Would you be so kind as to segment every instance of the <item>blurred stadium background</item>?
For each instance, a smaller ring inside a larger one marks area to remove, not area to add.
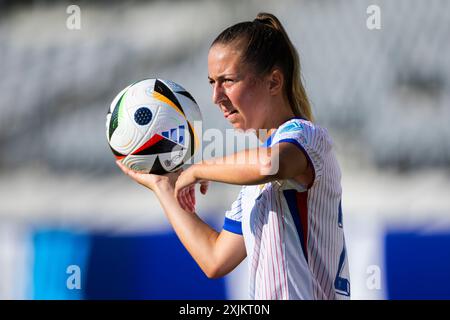
[[[116,167],[105,139],[105,116],[108,105],[119,90],[137,79],[156,76],[173,80],[185,86],[198,101],[204,117],[204,128],[230,128],[210,99],[206,59],[210,43],[221,30],[236,22],[253,19],[258,11],[268,11],[278,15],[300,52],[305,83],[314,107],[317,122],[327,127],[334,138],[343,173],[343,205],[353,299],[450,298],[450,3],[445,0],[423,0],[221,1],[4,1],[0,2],[0,228],[0,299],[247,299],[246,262],[222,280],[209,280],[201,272],[173,234],[154,196],[122,175]],[[214,184],[207,196],[198,198],[198,214],[217,228],[221,228],[224,213],[237,195],[237,187]],[[367,7],[372,4],[381,7],[381,30],[370,30],[366,27]],[[66,10],[71,3],[81,7],[81,30],[69,30],[66,25],[69,15]],[[66,284],[68,267],[74,265],[81,269],[81,289],[69,289]]]

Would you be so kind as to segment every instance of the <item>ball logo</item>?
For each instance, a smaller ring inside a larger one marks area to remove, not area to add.
[[[185,126],[183,125],[181,125],[177,127],[179,128],[171,128],[171,129],[167,131],[164,131],[160,134],[164,137],[179,144],[184,145],[185,145]]]
[[[172,165],[173,162],[177,163],[181,161],[183,156],[184,156],[183,150],[179,150],[181,151],[176,151],[172,152],[172,158],[170,159],[165,160],[165,164],[168,166]]]
[[[152,116],[151,110],[145,107],[141,107],[135,112],[134,117],[135,121],[140,125],[146,125],[151,122]]]

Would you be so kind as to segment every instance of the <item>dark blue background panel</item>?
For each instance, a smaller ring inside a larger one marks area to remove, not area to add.
[[[389,299],[450,299],[450,232],[446,233],[435,233],[431,234],[418,231],[395,231],[391,230],[386,234],[385,241],[385,256],[387,288],[387,294]]]
[[[123,236],[96,235],[92,237],[90,257],[88,264],[88,276],[85,294],[86,299],[226,299],[224,279],[208,279],[182,245],[173,232],[158,234]]]
[[[206,277],[173,232],[121,236],[105,234],[95,234],[64,229],[40,228],[35,230],[33,236],[34,254],[32,295],[34,299],[192,299],[226,299],[225,283],[224,279],[211,280]],[[81,289],[68,289],[67,282],[68,277],[67,268],[71,265],[77,265],[81,271]]]

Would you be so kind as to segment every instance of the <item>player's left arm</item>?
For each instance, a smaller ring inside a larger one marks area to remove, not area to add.
[[[281,142],[272,147],[246,150],[224,157],[205,161],[195,164],[181,174],[178,178],[175,189],[176,194],[187,187],[204,180],[240,185],[256,185],[266,183],[275,180],[292,179],[290,178],[305,179],[304,184],[309,184],[311,175],[307,173],[312,169],[308,164],[306,156],[299,147],[289,142]]]

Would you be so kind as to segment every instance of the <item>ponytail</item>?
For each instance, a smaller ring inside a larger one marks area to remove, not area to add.
[[[301,117],[313,122],[312,109],[301,79],[301,70],[299,57],[297,51],[288,36],[280,21],[274,15],[267,13],[259,13],[252,22],[242,22],[232,26],[223,31],[213,42],[211,46],[217,43],[226,44],[241,40],[246,40],[241,42],[245,47],[243,51],[243,61],[247,63],[252,64],[257,72],[264,75],[271,71],[275,67],[279,67],[284,75],[285,81],[284,89],[293,112],[295,116]]]

